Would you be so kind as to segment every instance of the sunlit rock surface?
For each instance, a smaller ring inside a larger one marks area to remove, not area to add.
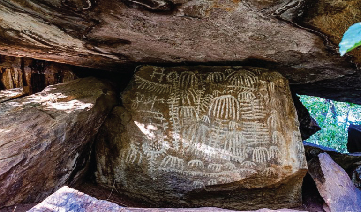
[[[94,78],[84,78],[65,83],[47,87],[44,91],[30,96],[0,103],[0,207],[14,204],[40,201],[66,183],[76,180],[84,171],[89,160],[91,142],[108,113],[116,103],[116,95],[109,83],[104,83]],[[2,91],[0,96],[6,92]]]
[[[328,207],[328,211],[334,212],[343,211],[354,211],[361,212],[361,191],[356,188],[351,180],[345,171],[336,163],[335,163],[327,153],[320,153],[317,158],[314,158],[308,162],[309,168],[309,172],[311,176],[314,180],[316,184],[318,190],[320,194],[323,198]]]
[[[286,79],[277,72],[254,68],[232,67],[182,67],[166,68],[146,66],[139,69],[130,85],[122,95],[123,107],[115,108],[99,133],[96,145],[97,170],[96,175],[98,183],[124,191],[129,196],[147,201],[159,206],[211,206],[247,210],[251,209],[292,207],[300,204],[301,198],[300,188],[307,166],[300,134],[298,120]]]

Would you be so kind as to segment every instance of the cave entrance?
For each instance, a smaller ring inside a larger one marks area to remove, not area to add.
[[[347,145],[348,135],[348,129],[350,125],[361,125],[361,105],[345,102],[340,102],[328,99],[317,97],[303,95],[299,95],[300,99],[302,103],[308,110],[310,114],[317,122],[321,129],[305,141],[312,143],[332,148],[337,150],[343,153],[348,153]]]

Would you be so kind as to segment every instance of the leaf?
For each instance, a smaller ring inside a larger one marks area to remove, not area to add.
[[[355,24],[354,24],[345,32],[341,42],[339,44],[339,51],[341,56],[342,56],[346,53],[361,45],[361,23],[357,23]]]

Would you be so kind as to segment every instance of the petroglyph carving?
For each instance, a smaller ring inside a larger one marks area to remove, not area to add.
[[[130,145],[128,149],[123,152],[123,161],[126,165],[137,164],[144,164],[148,169],[150,176],[154,179],[163,172],[175,172],[179,175],[191,178],[190,187],[201,189],[209,185],[238,181],[251,175],[258,174],[270,177],[280,177],[277,172],[280,159],[286,150],[283,146],[292,143],[300,156],[298,159],[303,163],[304,158],[301,158],[303,151],[297,126],[290,128],[281,118],[282,110],[284,110],[286,98],[285,91],[282,87],[285,81],[278,73],[272,74],[256,69],[230,68],[222,72],[196,71],[181,71],[177,69],[156,67],[150,72],[136,72],[132,96],[123,102],[132,113],[134,122],[144,135],[133,135],[134,130],[129,128]]]
[[[250,175],[258,173],[257,172],[257,171],[253,169],[241,168],[240,170],[239,168],[239,173],[242,175]]]
[[[123,154],[124,161],[127,163],[136,163],[140,164],[142,161],[142,153],[138,150],[136,148],[134,144],[130,144],[130,145],[129,149],[124,151]]]
[[[268,167],[263,171],[263,175],[264,174],[268,177],[275,176],[279,175],[278,174],[276,169],[272,167]]]
[[[220,164],[210,164],[208,165],[208,169],[209,169],[216,172],[220,172],[222,168],[222,165]]]
[[[239,103],[237,99],[231,95],[226,95],[215,98],[211,103],[211,104],[209,112],[209,116],[211,116],[220,119],[226,119],[239,120],[240,116],[239,115]]]
[[[271,146],[269,150],[268,159],[269,160],[273,158],[278,158],[278,156],[280,152],[278,147],[276,146]]]
[[[217,183],[217,179],[212,179],[208,181],[208,185],[211,186],[212,185],[216,185]]]
[[[201,181],[194,181],[193,184],[193,188],[196,189],[203,189],[205,186],[203,182]]]
[[[212,72],[210,73],[209,73],[206,79],[207,82],[216,83],[221,82],[225,80],[225,74],[221,72]]]
[[[276,110],[272,110],[271,113],[271,114],[268,119],[267,121],[268,123],[268,127],[269,125],[272,129],[276,129],[278,128],[280,124],[279,121],[279,117]]]
[[[165,70],[166,69],[162,68],[156,67],[158,68],[155,68],[151,76],[151,79],[155,78],[157,75],[159,76],[158,81],[160,84],[163,80],[164,75],[165,76],[164,72]]]
[[[256,163],[255,163],[251,161],[245,161],[242,163],[242,167],[243,166],[247,168],[252,168],[256,167]]]
[[[269,155],[268,150],[264,147],[256,147],[253,152],[252,159],[255,162],[261,163],[265,163],[267,160],[267,156]]]
[[[226,163],[222,166],[227,170],[234,170],[238,168],[233,164],[234,163],[229,162]]]
[[[163,160],[160,165],[160,167],[170,169],[176,169],[183,170],[184,166],[184,160],[180,158],[168,155]]]
[[[232,72],[227,78],[228,82],[232,85],[238,87],[243,88],[241,87],[249,88],[253,88],[257,85],[258,79],[258,77],[253,73],[249,71],[245,70],[240,70],[242,71]]]
[[[185,71],[187,72],[183,72],[180,74],[179,87],[181,90],[185,90],[190,88],[194,88],[198,87],[198,79],[195,73],[193,72]]]
[[[135,81],[138,85],[138,88],[141,89],[147,90],[158,93],[159,94],[166,93],[170,93],[172,87],[169,85],[152,82],[137,76],[135,76]]]
[[[192,160],[188,162],[188,166],[193,167],[205,168],[204,167],[204,165],[202,161],[200,160]]]
[[[285,140],[283,136],[280,132],[276,131],[274,131],[272,135],[272,143],[277,144],[282,144],[286,141]]]

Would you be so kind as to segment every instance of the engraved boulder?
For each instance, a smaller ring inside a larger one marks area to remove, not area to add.
[[[244,210],[267,208],[273,209],[299,206],[301,202],[301,190],[302,180],[307,171],[307,166],[297,117],[287,80],[277,72],[251,67],[207,67],[203,66],[166,68],[149,66],[143,66],[137,70],[134,78],[122,94],[123,106],[114,109],[99,132],[95,146],[97,163],[96,178],[98,183],[107,187],[115,188],[133,198],[148,202],[158,207],[192,207],[207,206]]]

